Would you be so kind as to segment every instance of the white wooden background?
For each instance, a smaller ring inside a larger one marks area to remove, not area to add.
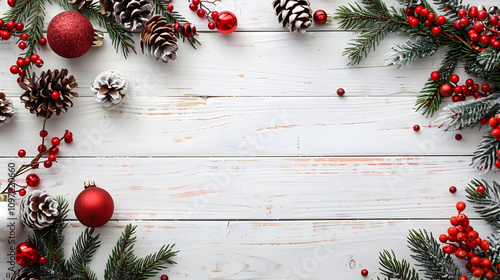
[[[39,53],[46,63],[43,69],[66,68],[78,79],[80,96],[69,113],[48,121],[48,133],[59,134],[66,129],[73,131],[76,142],[62,147],[58,162],[50,169],[37,171],[43,181],[40,188],[54,195],[63,195],[72,203],[83,187],[83,181],[90,177],[113,195],[116,210],[111,222],[98,230],[103,242],[91,266],[102,277],[107,256],[125,225],[131,223],[138,225],[137,254],[141,256],[154,251],[164,243],[175,243],[180,252],[175,260],[178,264],[165,271],[172,279],[363,279],[359,272],[364,267],[370,271],[369,280],[377,277],[378,251],[392,247],[398,255],[409,258],[406,237],[409,228],[427,228],[438,234],[445,231],[457,201],[465,199],[464,188],[472,178],[496,179],[495,172],[484,176],[469,166],[470,156],[484,132],[477,129],[463,132],[463,141],[454,141],[454,133],[445,133],[414,109],[415,96],[433,70],[439,67],[441,55],[420,61],[402,69],[384,66],[384,56],[393,42],[403,42],[404,38],[392,35],[358,67],[347,67],[348,59],[340,54],[355,34],[339,30],[336,23],[312,27],[307,34],[290,34],[278,24],[269,1],[221,0],[218,10],[231,9],[239,19],[238,31],[228,36],[212,31],[187,8],[188,1],[175,0],[175,8],[197,25],[202,45],[196,50],[181,42],[178,59],[165,65],[137,54],[126,60],[115,52],[107,36],[102,48],[94,48],[81,58],[70,60],[60,58],[46,47]],[[22,147],[32,157],[40,139],[37,135],[43,121],[24,109],[18,98],[21,92],[8,70],[19,53],[12,40],[0,45],[0,89],[13,99],[18,110],[13,122],[0,128],[1,183],[6,184],[7,163],[14,162],[19,165],[26,161],[15,156]],[[94,100],[88,86],[97,74],[110,68],[125,73],[129,86],[129,98],[116,110],[103,110]],[[71,210],[67,241],[67,254],[82,228]],[[349,1],[312,0],[312,7],[330,12]],[[62,9],[55,6],[48,11],[47,22]],[[487,226],[474,219],[473,226],[487,231]],[[338,97],[335,90],[340,87],[346,90],[345,97]],[[454,196],[447,191],[452,184],[459,188]],[[418,134],[412,130],[414,123],[423,127]],[[1,12],[9,8],[2,0]],[[467,215],[478,218],[470,208]]]

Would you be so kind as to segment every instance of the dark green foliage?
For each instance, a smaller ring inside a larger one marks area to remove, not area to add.
[[[379,259],[379,263],[381,266],[380,270],[381,274],[387,277],[386,279],[391,279],[414,280],[418,280],[420,279],[417,272],[414,268],[411,268],[410,264],[406,260],[402,259],[401,261],[397,260],[395,254],[391,249],[391,252],[385,250],[380,253]]]
[[[467,200],[472,203],[474,208],[476,212],[480,214],[481,218],[488,222],[494,228],[498,231],[500,228],[500,184],[494,181],[490,186],[486,180],[481,180],[473,179],[469,185],[466,190],[467,194]],[[483,194],[477,192],[477,187],[481,185],[485,187],[485,193]]]
[[[99,235],[94,235],[94,228],[86,228],[77,240],[70,257],[67,261],[64,256],[64,249],[62,245],[64,240],[64,235],[63,230],[67,226],[66,221],[68,210],[68,202],[61,197],[55,198],[59,204],[58,210],[60,214],[52,226],[41,230],[34,230],[34,234],[29,237],[28,241],[36,245],[41,255],[46,256],[47,260],[45,265],[36,264],[30,267],[23,269],[32,271],[41,276],[43,280],[97,280],[97,276],[90,268],[88,264],[100,245]],[[149,255],[144,258],[139,258],[135,256],[133,247],[136,240],[134,236],[136,226],[127,225],[122,235],[119,239],[109,258],[105,272],[105,280],[145,280],[156,276],[160,270],[167,268],[167,265],[176,263],[172,259],[179,251],[172,251],[173,245],[163,245],[158,252]]]
[[[492,136],[491,132],[487,132],[484,136],[482,141],[481,141],[473,155],[472,160],[471,166],[475,167],[480,170],[484,170],[485,171],[490,170],[496,165],[494,165],[497,158],[498,151],[500,147],[500,143],[497,139]]]

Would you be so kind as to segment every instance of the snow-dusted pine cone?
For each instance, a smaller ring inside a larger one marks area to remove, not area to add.
[[[77,4],[79,9],[81,9],[85,7],[86,6],[90,5],[92,2],[92,0],[68,0],[68,3],[73,4]]]
[[[116,21],[126,29],[132,31],[141,31],[144,27],[152,15],[153,11],[153,6],[150,1],[146,0],[115,0],[113,6]]]
[[[3,92],[0,92],[0,126],[1,126],[8,123],[14,115],[15,109],[13,105],[11,100],[8,98],[6,96]]]
[[[27,226],[33,229],[38,230],[42,229],[46,227],[51,226],[54,221],[59,214],[58,209],[58,202],[51,196],[44,192],[36,190],[30,194],[24,197],[21,202],[20,207],[20,215],[22,223]]]
[[[41,278],[36,273],[29,271],[25,269],[20,269],[22,270],[19,270],[15,273],[14,273],[10,279],[11,280],[40,280]]]
[[[311,26],[313,18],[309,0],[273,0],[273,6],[275,10],[275,14],[278,16],[278,20],[282,25],[284,27],[288,28],[292,32],[305,32],[307,28]]]
[[[39,78],[37,78],[34,72],[32,76],[28,81],[28,85],[24,82],[20,82],[18,85],[26,91],[22,94],[20,98],[30,112],[37,115],[38,117],[49,118],[54,114],[59,115],[65,112],[74,105],[70,99],[72,97],[78,97],[78,93],[71,91],[78,86],[74,77],[72,76],[66,77],[68,70],[63,68],[59,71],[57,69],[53,71],[42,72]],[[60,96],[56,99],[53,99],[51,95],[54,91],[58,92]]]
[[[91,86],[91,90],[95,93],[94,97],[97,102],[102,103],[103,106],[107,108],[113,105],[117,105],[121,103],[125,99],[126,95],[126,81],[124,77],[118,72],[113,70],[109,70],[99,74],[94,81]]]
[[[141,46],[142,52],[146,54],[146,56],[155,58],[157,61],[161,59],[162,62],[166,63],[170,60],[175,60],[177,57],[176,51],[178,50],[177,39],[174,33],[174,30],[171,24],[169,24],[165,18],[158,15],[155,15],[147,24],[141,34]]]

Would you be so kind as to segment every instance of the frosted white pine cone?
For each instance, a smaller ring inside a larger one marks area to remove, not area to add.
[[[59,214],[58,209],[58,202],[51,196],[45,192],[39,190],[35,190],[30,194],[24,197],[21,202],[20,207],[20,214],[22,223],[27,226],[33,229],[38,230],[51,226]]]
[[[94,98],[96,102],[101,103],[103,107],[108,108],[116,106],[123,102],[126,97],[127,90],[126,87],[126,81],[123,75],[118,72],[114,70],[109,70],[99,74],[95,79],[91,86],[91,90],[95,93]]]
[[[6,96],[3,92],[0,92],[0,126],[9,123],[14,114],[15,110],[15,109],[11,100],[8,98]]]

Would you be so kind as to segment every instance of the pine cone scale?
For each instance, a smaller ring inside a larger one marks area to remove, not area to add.
[[[152,56],[156,61],[160,60],[166,63],[170,60],[173,60],[177,58],[176,50],[178,50],[177,41],[172,25],[167,22],[165,18],[157,15],[152,18],[147,24],[141,35],[141,51],[148,56]]]
[[[0,126],[10,122],[11,118],[13,117],[15,110],[11,100],[6,97],[6,95],[2,92],[0,92]]]

